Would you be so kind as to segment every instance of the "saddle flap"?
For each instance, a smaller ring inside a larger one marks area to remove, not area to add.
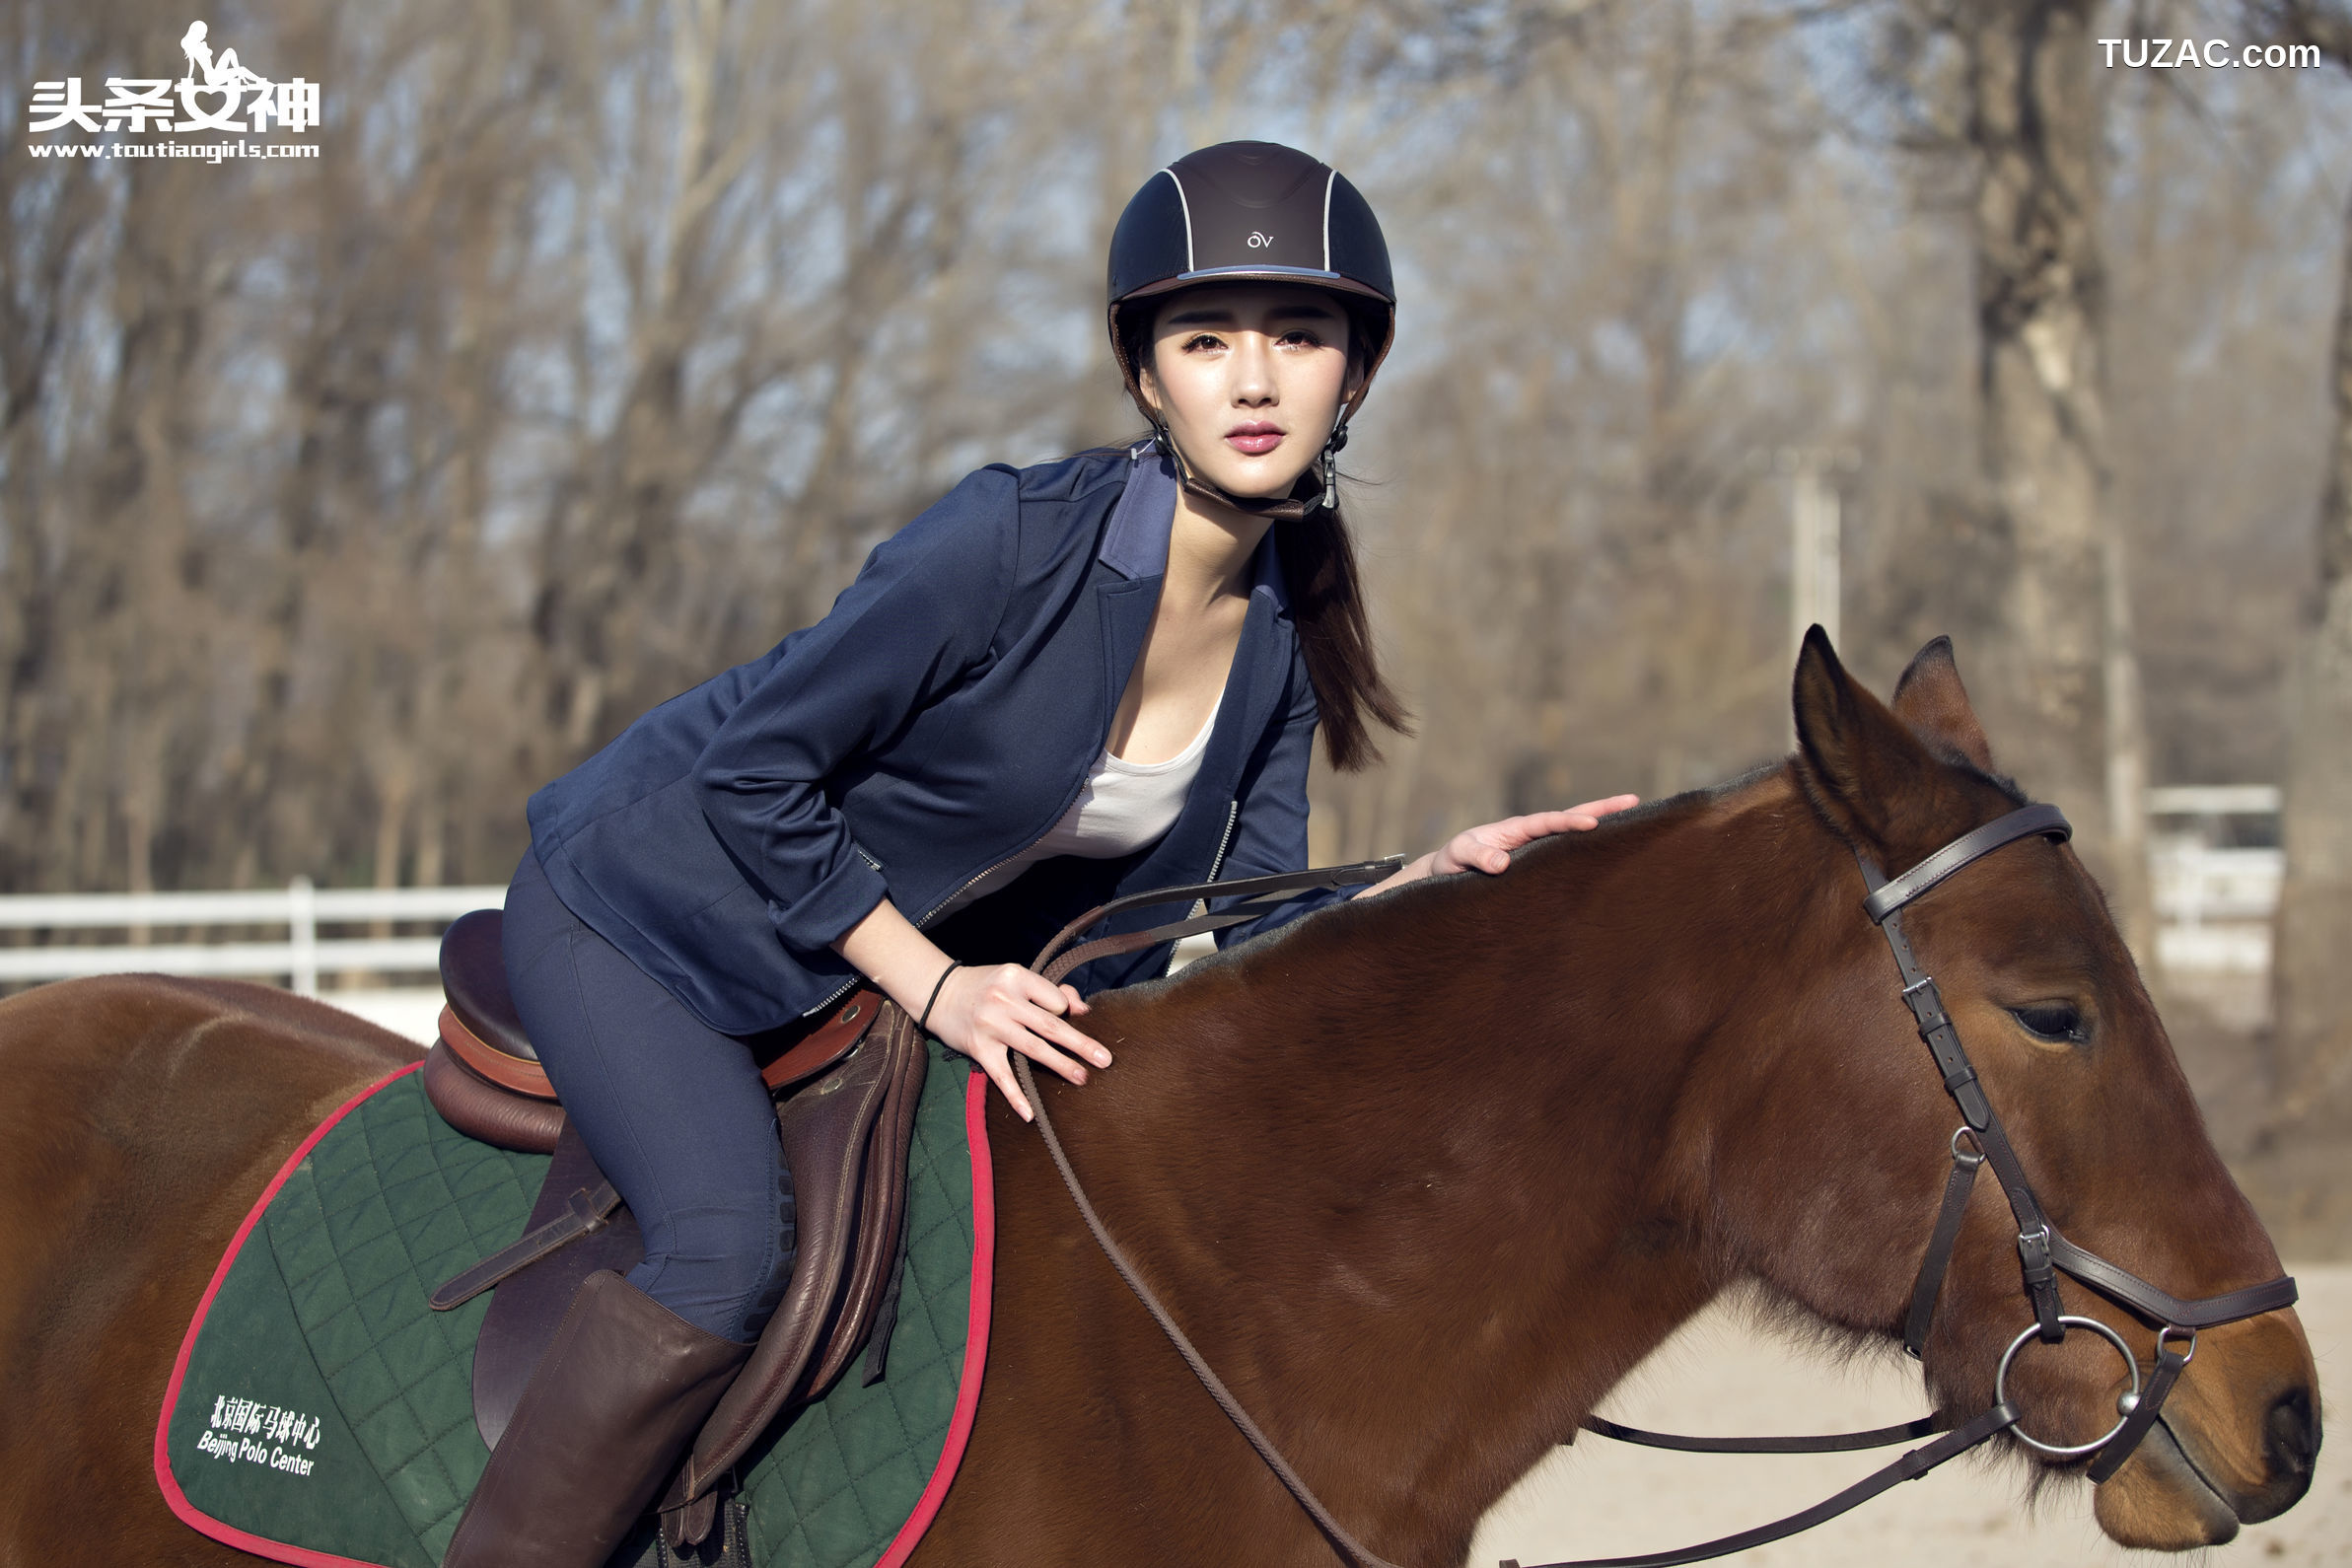
[[[583,1280],[601,1268],[626,1274],[643,1256],[643,1240],[635,1218],[624,1205],[604,1222],[501,1280],[493,1293],[474,1347],[471,1390],[475,1423],[486,1447],[496,1449],[526,1387]],[[570,1206],[575,1193],[600,1187],[606,1180],[576,1130],[567,1123],[553,1148],[553,1158],[523,1231],[527,1234],[561,1217]]]
[[[906,1196],[906,1176],[913,1123],[929,1059],[910,1027],[911,1049],[892,1042],[896,1070],[871,1137],[859,1213],[856,1253],[813,1375],[796,1397],[806,1402],[821,1398],[871,1333],[900,1251]]]
[[[886,1019],[833,1072],[780,1104],[779,1134],[795,1185],[798,1254],[787,1293],[748,1361],[703,1427],[686,1461],[661,1505],[672,1546],[692,1545],[707,1525],[708,1507],[696,1507],[797,1392],[825,1342],[859,1247],[859,1227],[879,1122],[893,1090],[905,1094],[904,1057],[910,1048],[919,1059],[923,1049],[910,1022],[893,1004],[885,1009]]]
[[[795,1097],[812,1104],[796,1114],[789,1104],[779,1111],[779,1133],[793,1166],[802,1227],[797,1271],[809,1269],[820,1306],[827,1308],[840,1296],[838,1279],[848,1276],[869,1319],[878,1277],[891,1252],[876,1259],[875,1226],[860,1224],[858,1216],[875,1212],[894,1243],[899,1211],[893,1202],[885,1213],[874,1192],[884,1165],[897,1171],[896,1191],[902,1200],[905,1144],[924,1063],[920,1051],[913,1054],[916,1078],[884,1078],[882,1104],[903,1111],[872,1116],[832,1083],[848,1083],[841,1074]],[[503,1275],[479,1336],[474,1371],[474,1414],[485,1444],[494,1448],[579,1281],[601,1267],[625,1274],[644,1253],[635,1218],[624,1206],[611,1218]],[[439,1108],[446,1099],[461,1114],[443,1113],[458,1129],[502,1146],[555,1155],[526,1227],[526,1237],[561,1217],[577,1195],[599,1186],[605,1178],[557,1104],[506,1092],[479,1080],[443,1043],[428,1054],[427,1093]],[[870,1031],[881,1008],[870,992],[868,1002],[840,1007],[820,1030],[785,1054],[829,1065]],[[809,1173],[826,1171],[855,1203],[850,1220],[832,1230],[809,1224],[808,1214],[829,1205],[808,1196]],[[845,1361],[849,1352],[837,1343],[847,1317],[831,1311],[819,1319],[833,1334],[815,1338],[829,1361]],[[848,1134],[867,1128],[857,1148],[836,1147],[829,1135],[848,1105],[853,1115]],[[876,1162],[868,1152],[878,1137],[897,1151],[894,1161]],[[835,1284],[822,1282],[829,1250]]]

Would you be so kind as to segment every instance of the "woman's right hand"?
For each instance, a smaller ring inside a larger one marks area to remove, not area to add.
[[[1111,1053],[1067,1021],[1091,1010],[1073,986],[1055,984],[1019,963],[959,967],[949,973],[930,1009],[929,1030],[947,1045],[974,1059],[1025,1121],[1033,1119],[1033,1110],[1021,1093],[1010,1064],[1015,1050],[1077,1085],[1087,1082],[1087,1069],[1073,1054],[1100,1068],[1111,1065]]]

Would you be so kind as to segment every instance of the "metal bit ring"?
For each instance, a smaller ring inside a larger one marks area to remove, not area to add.
[[[2135,1403],[2142,1390],[2138,1361],[2122,1337],[2104,1322],[2087,1317],[2061,1315],[2058,1323],[2092,1330],[2111,1344],[2122,1358],[2131,1376],[2131,1389],[2125,1397]],[[2008,1429],[2017,1439],[2037,1452],[2058,1459],[2082,1458],[2101,1450],[2119,1433],[2129,1416],[2120,1416],[2113,1428],[2092,1442],[2071,1446],[2058,1446],[2037,1440],[2025,1431],[2021,1421]],[[2039,1331],[2038,1323],[2024,1330],[2011,1342],[2000,1361],[1996,1377],[1996,1402],[2007,1403],[2006,1379],[2015,1357]]]

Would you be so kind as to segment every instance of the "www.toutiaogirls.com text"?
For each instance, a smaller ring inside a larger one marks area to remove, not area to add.
[[[140,143],[126,142],[105,143],[27,143],[29,151],[36,158],[81,159],[195,159],[217,164],[225,159],[248,158],[318,158],[321,150],[318,144],[219,143],[189,143],[173,141]]]

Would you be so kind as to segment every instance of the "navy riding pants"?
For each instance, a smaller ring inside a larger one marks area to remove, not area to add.
[[[578,920],[551,891],[535,852],[526,851],[510,888],[504,913],[503,956],[513,999],[526,1031],[585,1146],[634,1213],[645,1239],[646,1256],[627,1276],[632,1284],[689,1323],[739,1343],[755,1337],[781,1300],[797,1250],[791,1176],[783,1161],[773,1107],[747,1039],[712,1032],[614,947]]]

